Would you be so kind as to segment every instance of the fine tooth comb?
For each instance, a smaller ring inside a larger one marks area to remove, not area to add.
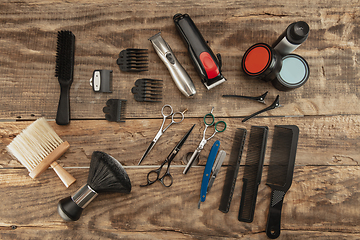
[[[294,125],[276,125],[275,129],[271,153],[268,173],[267,184],[272,190],[266,230],[267,236],[272,239],[279,238],[281,226],[281,213],[284,197],[291,185],[293,176],[299,132],[299,128]]]
[[[32,178],[36,178],[50,166],[51,166],[56,173],[66,186],[68,187],[77,180],[75,179],[55,161],[65,153],[70,146],[68,142],[63,142],[61,138],[56,133],[47,122],[45,118],[40,118],[30,125],[14,138],[14,139],[6,148],[9,153],[19,161],[22,165],[26,167],[29,172],[29,176]]]
[[[56,123],[59,125],[65,125],[69,124],[70,120],[70,88],[73,81],[74,62],[75,44],[75,38],[74,34],[70,31],[58,31],[57,42],[56,62],[55,73],[55,77],[57,77],[61,88],[61,90],[56,119]]]
[[[123,50],[119,53],[119,57],[117,60],[117,64],[118,64],[121,71],[128,72],[137,72],[148,71],[148,49],[143,49],[129,48],[124,50]]]
[[[225,182],[223,188],[222,194],[220,202],[219,210],[225,213],[227,213],[229,210],[237,178],[242,156],[244,145],[247,133],[247,129],[238,128],[235,133],[234,142],[232,148],[229,162],[229,166],[227,170]]]
[[[152,79],[147,79],[143,78],[145,79],[140,79],[136,80],[135,85],[131,90],[134,95],[135,100],[141,102],[160,102],[162,98],[162,84],[163,86],[162,80]]]
[[[268,132],[268,127],[264,126],[252,126],[249,140],[247,153],[244,171],[243,180],[243,185],[240,206],[238,218],[239,221],[247,222],[249,223],[253,221],[256,203],[258,188],[261,181],[262,172],[265,154]]]

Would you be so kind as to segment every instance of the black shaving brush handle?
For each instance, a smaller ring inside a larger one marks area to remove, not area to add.
[[[57,113],[56,119],[56,123],[59,125],[65,125],[69,124],[70,120],[70,93],[69,95],[70,90],[70,86],[65,86],[61,85],[61,91],[60,96]]]
[[[80,217],[83,210],[83,208],[79,207],[72,199],[70,196],[68,197],[63,199],[59,201],[58,206],[58,212],[62,218],[66,221],[77,221]]]

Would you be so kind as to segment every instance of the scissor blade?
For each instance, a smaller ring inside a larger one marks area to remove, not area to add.
[[[142,157],[139,162],[138,165],[142,164],[141,163],[152,149],[154,146],[156,142],[154,141],[152,141]]]
[[[192,131],[194,127],[197,124],[194,124],[190,129],[183,137],[174,148],[170,153],[168,157],[167,158],[170,163],[175,157],[185,142]]]
[[[209,192],[213,184],[218,173],[219,172],[223,162],[226,156],[226,152],[223,150],[221,150],[218,155],[216,159],[212,169],[212,173],[207,190],[207,192]]]
[[[195,160],[199,157],[201,150],[197,149],[195,151],[190,158],[190,159],[187,164],[183,172],[183,174],[187,174],[187,173]]]

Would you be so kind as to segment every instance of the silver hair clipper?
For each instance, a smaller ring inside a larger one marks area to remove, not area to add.
[[[161,36],[160,32],[155,35],[149,38],[155,50],[160,58],[164,63],[168,69],[175,83],[178,88],[186,97],[190,97],[196,94],[196,90],[192,80],[188,74],[176,58],[170,47]]]

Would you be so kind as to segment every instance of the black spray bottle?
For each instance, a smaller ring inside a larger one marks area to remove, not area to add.
[[[309,33],[309,26],[306,22],[302,21],[298,21],[291,24],[286,29],[272,45],[273,48],[278,51],[281,55],[285,56],[285,55],[289,54],[302,44],[307,38]]]

